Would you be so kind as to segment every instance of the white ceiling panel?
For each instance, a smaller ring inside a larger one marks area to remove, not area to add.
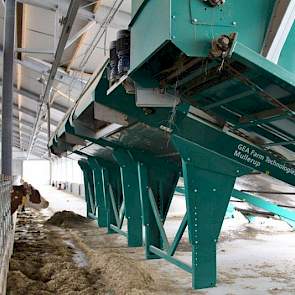
[[[26,3],[23,7],[23,16],[18,15],[17,23],[22,20],[22,51],[29,50],[29,53],[16,54],[16,64],[14,73],[15,87],[22,90],[27,91],[25,95],[15,95],[14,100],[15,105],[13,113],[15,121],[19,118],[24,121],[23,128],[30,129],[27,125],[34,126],[36,121],[35,117],[39,110],[39,100],[42,96],[48,75],[54,58],[54,54],[36,53],[36,49],[44,52],[54,51],[57,45],[62,30],[61,17],[66,15],[70,0],[19,0],[19,3]],[[60,111],[71,107],[84,89],[85,83],[81,82],[81,78],[87,81],[96,70],[103,65],[108,55],[109,43],[116,38],[116,34],[119,29],[126,29],[130,20],[131,0],[125,0],[113,20],[108,26],[106,42],[103,33],[102,25],[112,12],[111,8],[115,2],[114,0],[101,0],[99,4],[93,3],[87,7],[84,5],[92,1],[81,1],[81,5],[86,7],[80,8],[72,28],[69,39],[73,38],[79,31],[83,32],[83,28],[95,17],[96,24],[78,38],[64,51],[59,68],[68,72],[59,71],[53,84],[54,104],[51,110],[51,119],[58,123],[63,119],[64,113]],[[3,46],[4,18],[4,10],[1,2],[0,7],[0,50]],[[91,50],[91,54],[84,69],[81,66],[83,59]],[[47,131],[47,121],[42,121],[39,128]],[[0,52],[0,80],[3,76],[2,63],[2,56]],[[21,134],[23,141],[28,141],[27,135]],[[43,133],[37,133],[37,138],[47,135]],[[16,109],[20,106],[25,112],[20,112]],[[28,91],[34,96],[28,99]],[[39,78],[46,77],[42,84]],[[51,133],[56,127],[51,124]],[[101,40],[97,43],[97,39],[101,34]],[[58,3],[58,12],[54,11]],[[17,40],[16,48],[21,40]],[[0,93],[3,90],[0,85]],[[93,13],[96,6],[95,16]]]

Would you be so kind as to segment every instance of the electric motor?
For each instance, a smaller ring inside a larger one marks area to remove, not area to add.
[[[110,75],[109,79],[111,83],[115,82],[118,78],[118,64],[117,47],[117,41],[112,41],[110,44],[109,52],[110,58]]]
[[[119,30],[117,34],[117,47],[116,45],[118,60],[118,72],[119,76],[121,76],[127,73],[130,67],[130,31],[128,30]]]

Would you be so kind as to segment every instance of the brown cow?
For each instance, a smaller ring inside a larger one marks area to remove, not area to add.
[[[11,214],[15,213],[20,208],[24,209],[24,207],[31,207],[37,209],[43,209],[48,207],[49,203],[43,198],[41,196],[38,190],[34,188],[30,185],[26,183],[25,183],[21,185],[13,185],[11,195]]]

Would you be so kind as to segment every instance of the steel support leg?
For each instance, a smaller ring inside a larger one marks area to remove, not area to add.
[[[110,188],[111,186],[116,208],[119,208],[122,201],[122,195],[120,177],[119,171],[119,167],[115,164],[110,164],[105,161],[100,159],[96,159],[97,163],[101,168],[101,174],[102,186],[103,194],[105,202],[107,217],[107,221],[108,233],[116,233],[111,227],[112,224],[115,225],[117,221],[116,220],[115,212],[114,212],[110,194]]]
[[[248,173],[248,169],[242,167],[238,164],[204,149],[194,143],[179,137],[174,137],[174,143],[181,155],[183,172],[188,219],[188,225],[190,240],[192,247],[192,280],[193,288],[198,289],[215,286],[216,282],[216,245],[226,211],[234,185],[236,177]]]
[[[93,174],[91,169],[86,161],[79,161],[78,163],[81,168],[83,172],[84,183],[85,197],[87,209],[87,217],[92,219],[96,218],[96,211],[95,213],[96,207],[95,196],[94,191],[94,187]]]
[[[161,237],[161,232],[158,225],[160,221],[163,225],[164,224],[179,176],[179,173],[175,167],[170,167],[164,163],[157,163],[161,165],[155,165],[155,161],[148,161],[149,164],[141,162],[138,163],[138,173],[140,192],[142,207],[143,222],[145,231],[145,251],[147,259],[156,259],[161,258],[150,251],[150,247],[153,246],[160,249],[163,249],[163,238],[165,241],[165,236]],[[151,202],[151,197],[156,198],[155,202]],[[155,216],[155,211],[159,212],[159,216]],[[153,208],[156,204],[158,205],[157,209]]]
[[[93,173],[94,178],[94,182],[95,196],[97,204],[97,213],[98,217],[97,220],[99,227],[107,227],[108,222],[107,224],[108,215],[105,197],[103,186],[103,178],[102,180],[103,174],[102,169],[103,169],[97,162],[95,158],[91,158],[90,160],[89,158],[89,165],[91,166]]]
[[[137,171],[137,161],[133,159],[132,155],[127,151],[122,149],[114,150],[114,157],[118,163],[120,167],[122,187],[125,205],[125,209],[127,221],[128,233],[128,247],[138,247],[142,246],[142,225],[141,208],[139,188],[138,178]]]

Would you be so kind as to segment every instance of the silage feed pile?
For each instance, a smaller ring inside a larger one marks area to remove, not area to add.
[[[13,255],[10,262],[10,269],[7,284],[7,295],[47,295],[51,294],[64,295],[164,295],[180,294],[171,292],[170,284],[165,284],[165,288],[159,288],[157,280],[143,262],[129,257],[128,253],[124,253],[125,246],[121,247],[111,245],[109,240],[110,236],[102,231],[98,233],[97,229],[84,217],[69,211],[57,212],[49,219],[45,221],[45,217],[40,212],[27,210],[27,213],[21,213],[17,227]],[[99,247],[94,246],[97,240]],[[114,240],[116,236],[112,235]]]
[[[91,222],[88,219],[71,211],[67,211],[63,210],[65,211],[57,212],[50,218],[45,222],[45,224],[52,225],[60,227],[70,227],[82,225],[86,225],[84,224]]]
[[[13,254],[10,261],[10,265],[7,282],[7,295],[45,295],[49,294],[66,295],[97,295],[112,294],[113,291],[105,285],[100,269],[97,267],[94,273],[86,267],[81,267],[73,260],[76,250],[73,246],[66,244],[64,238],[60,233],[49,228],[43,225],[44,220],[38,211],[27,211],[30,213],[23,212],[19,214],[19,221],[16,226],[15,240]],[[73,215],[65,214],[69,217],[70,222],[73,222]],[[80,222],[85,220],[80,216],[78,219]],[[77,222],[77,216],[75,215],[74,221]],[[54,220],[58,220],[55,216]]]

